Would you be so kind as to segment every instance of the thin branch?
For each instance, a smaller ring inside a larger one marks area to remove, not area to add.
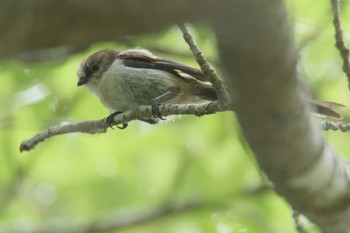
[[[179,27],[183,34],[183,36],[185,40],[189,46],[191,50],[193,55],[196,59],[197,63],[199,64],[202,71],[206,76],[212,84],[218,96],[219,108],[219,109],[223,108],[223,109],[227,108],[228,105],[230,105],[230,98],[228,93],[223,82],[218,76],[214,68],[210,65],[202,52],[198,47],[193,37],[185,24],[179,24]]]
[[[340,20],[340,13],[339,0],[331,0],[333,15],[334,17],[333,22],[335,30],[336,48],[338,49],[343,60],[343,66],[342,68],[348,79],[348,85],[350,89],[350,67],[349,54],[349,50],[346,46],[343,37],[343,33]]]
[[[154,220],[158,220],[163,217],[177,213],[190,211],[197,208],[202,207],[199,202],[189,202],[180,206],[172,205],[173,204],[166,205],[161,208],[151,211],[147,213],[134,213],[127,215],[123,214],[122,216],[118,215],[98,220],[95,222],[90,224],[84,228],[79,228],[79,233],[90,233],[103,232],[113,230],[119,230],[123,228],[133,226],[147,222],[153,221]]]
[[[38,144],[52,137],[64,134],[75,133],[89,133],[87,134],[105,133],[110,126],[107,122],[105,117],[98,120],[86,121],[60,124],[50,127],[23,141],[20,145],[20,151],[31,151]],[[233,109],[219,109],[218,102],[210,102],[212,103],[188,105],[164,104],[160,105],[159,109],[162,116],[181,115],[192,115],[199,116],[213,114],[217,112],[228,111]],[[135,109],[126,111],[121,114],[115,116],[111,125],[117,125],[143,118],[152,117],[152,108],[149,106],[141,106]],[[344,132],[350,131],[350,124],[346,124],[338,122],[324,121],[320,123],[323,130],[340,130]]]
[[[350,123],[333,122],[331,121],[322,121],[321,124],[321,128],[326,131],[332,130],[335,131],[339,130],[343,132],[347,132],[350,131]]]
[[[47,129],[40,132],[32,137],[28,139],[23,141],[20,146],[20,152],[27,151],[32,149],[39,143],[44,141],[49,138],[59,135],[71,133],[78,133],[76,132],[93,134],[98,133],[105,133],[110,126],[107,122],[106,118],[96,120],[62,124],[50,127]],[[162,104],[158,107],[162,116],[179,115],[191,115],[200,116],[209,114],[213,114],[217,112],[223,111],[227,111],[229,109],[221,109],[219,110],[217,102],[210,102],[212,103],[198,104],[181,105],[173,104]],[[152,117],[152,106],[141,106],[135,109],[129,110],[115,116],[111,125],[116,125],[121,124],[135,120],[139,119]]]

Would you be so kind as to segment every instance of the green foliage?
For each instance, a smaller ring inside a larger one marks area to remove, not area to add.
[[[165,32],[138,38],[131,38],[127,44],[106,43],[92,46],[88,51],[70,57],[65,60],[38,64],[27,64],[12,60],[0,62],[1,92],[0,101],[0,233],[4,229],[31,229],[35,228],[56,229],[68,229],[90,224],[96,220],[107,217],[132,218],[163,208],[168,204],[177,205],[178,211],[118,230],[106,232],[160,232],[217,232],[221,233],[232,232],[295,232],[289,206],[284,201],[271,191],[256,193],[249,191],[263,184],[253,157],[243,144],[238,124],[232,113],[223,113],[199,118],[192,116],[183,117],[172,123],[165,123],[153,126],[138,122],[131,122],[126,130],[110,130],[105,134],[93,135],[79,134],[63,135],[46,141],[29,153],[20,154],[18,148],[21,141],[48,127],[62,122],[98,119],[108,115],[107,111],[94,96],[90,95],[86,89],[77,87],[75,72],[77,66],[86,55],[101,48],[112,48],[124,49],[131,46],[149,48],[158,55],[179,60],[196,66],[178,28],[172,28]],[[349,105],[347,83],[341,69],[341,60],[334,44],[331,10],[328,1],[298,1],[289,1],[295,27],[296,38],[301,48],[300,70],[303,76],[309,82],[318,98],[341,102]],[[213,33],[200,26],[195,34],[202,49],[211,61],[218,61]],[[337,133],[329,133],[330,140],[342,151],[349,154],[347,147],[348,135]],[[345,38],[349,38],[349,10],[349,6],[344,6],[343,23]],[[181,210],[181,206],[192,202],[197,203],[194,207]]]

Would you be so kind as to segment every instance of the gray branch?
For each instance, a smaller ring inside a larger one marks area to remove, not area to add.
[[[28,139],[23,141],[20,146],[20,151],[27,151],[31,150],[38,144],[52,137],[64,134],[81,132],[79,133],[90,133],[88,134],[102,133],[106,132],[108,128],[112,125],[117,125],[129,122],[135,120],[150,117],[152,116],[152,110],[151,106],[142,106],[122,113],[115,116],[111,125],[108,124],[106,118],[91,121],[87,121],[72,123],[68,123],[52,126],[40,132]],[[162,116],[166,117],[172,115],[191,115],[200,116],[209,114],[213,114],[217,112],[228,110],[229,109],[218,109],[218,105],[217,102],[211,102],[211,103],[188,105],[162,104],[158,107]]]
[[[198,47],[193,37],[185,24],[180,24],[179,27],[183,34],[183,36],[185,40],[189,46],[192,52],[192,53],[200,67],[202,71],[206,76],[210,82],[211,82],[216,92],[218,97],[219,107],[224,109],[231,104],[231,101],[228,94],[223,82],[218,76],[216,72],[212,66],[208,63],[206,58]]]
[[[335,31],[336,48],[337,48],[340,54],[343,61],[343,70],[347,77],[348,81],[348,86],[350,89],[350,65],[349,54],[349,50],[346,46],[343,37],[343,31],[341,26],[340,13],[340,0],[331,0],[331,3],[333,15],[333,23]]]

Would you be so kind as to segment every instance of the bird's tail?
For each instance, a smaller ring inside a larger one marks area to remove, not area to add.
[[[338,119],[342,119],[344,117],[336,110],[338,109],[346,106],[338,103],[326,101],[316,100],[311,100],[311,105],[312,103],[315,107],[318,113],[326,117],[329,117]]]

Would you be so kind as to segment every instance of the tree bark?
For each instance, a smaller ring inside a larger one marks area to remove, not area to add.
[[[319,225],[324,232],[350,232],[349,215],[348,176],[349,170],[348,165],[324,139],[317,123],[310,118],[310,107],[308,103],[309,98],[302,83],[299,78],[297,70],[297,60],[298,56],[291,28],[288,21],[288,16],[282,1],[242,1],[236,3],[232,8],[221,14],[221,19],[213,26],[217,34],[219,50],[224,66],[230,77],[227,81],[232,99],[236,102],[236,113],[246,138],[255,154],[260,165],[274,184],[277,192],[282,196],[297,210]]]
[[[212,14],[214,4],[207,0],[193,0],[189,1],[185,0],[169,1],[163,3],[157,0],[149,0],[145,3],[138,0],[101,0],[97,1],[63,0],[58,1],[52,0],[19,1],[5,0],[0,0],[0,59],[6,57],[10,57],[34,50],[56,47],[64,45],[69,46],[69,49],[74,51],[83,49],[94,43],[104,41],[113,41],[125,38],[132,35],[139,35],[164,29],[170,25],[179,22],[197,20]],[[221,0],[216,2],[220,5]]]

